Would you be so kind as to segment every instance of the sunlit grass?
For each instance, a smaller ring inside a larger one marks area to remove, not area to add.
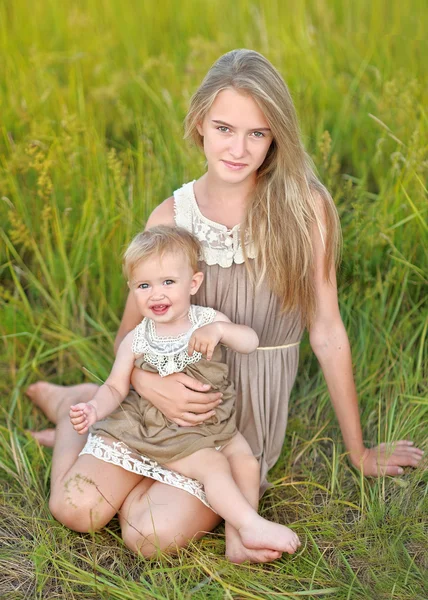
[[[426,177],[428,165],[426,50],[423,3],[381,2],[317,2],[165,0],[161,3],[96,0],[68,3],[14,1],[0,3],[0,248],[2,353],[0,455],[2,486],[0,526],[0,596],[7,598],[222,598],[383,598],[416,600],[426,598],[427,545],[426,541],[427,475],[422,467],[397,479],[366,480],[350,467],[321,374],[306,339],[302,345],[300,371],[292,397],[287,435],[281,458],[270,474],[274,484],[260,504],[263,515],[292,524],[304,542],[300,553],[267,566],[232,566],[224,560],[224,532],[222,527],[178,555],[149,562],[131,554],[122,544],[117,519],[95,536],[72,533],[51,519],[47,506],[51,452],[38,447],[24,431],[47,424],[23,394],[28,384],[41,378],[60,383],[104,379],[111,364],[113,342],[127,290],[120,271],[120,256],[131,236],[141,228],[153,207],[180,185],[203,172],[204,158],[182,141],[182,124],[188,101],[210,64],[222,53],[235,47],[251,47],[264,53],[283,73],[294,97],[306,143],[321,176],[333,194],[341,216],[345,242],[343,263],[339,275],[341,312],[351,340],[365,439],[368,444],[408,437],[426,447],[427,429],[426,317],[427,229]]]

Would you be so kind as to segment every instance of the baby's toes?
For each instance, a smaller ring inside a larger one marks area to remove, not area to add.
[[[288,553],[291,554],[295,553],[299,546],[301,545],[298,536],[295,534],[294,533],[292,537],[290,540]]]
[[[270,562],[278,559],[282,556],[282,552],[274,550],[267,549],[261,552],[260,562]]]
[[[289,554],[293,554],[295,553],[297,549],[297,545],[290,541],[286,550],[287,553]]]

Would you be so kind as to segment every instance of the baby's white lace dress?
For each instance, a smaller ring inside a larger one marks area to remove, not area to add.
[[[213,308],[191,305],[189,311],[190,329],[178,336],[157,336],[154,322],[150,319],[145,318],[134,330],[132,349],[136,357],[144,355],[144,360],[156,368],[161,376],[183,371],[187,365],[197,363],[202,357],[202,353],[194,352],[192,356],[188,355],[187,348],[191,336],[196,329],[213,322],[217,312]],[[89,432],[87,442],[79,455],[90,454],[105,462],[114,464],[132,472],[184,490],[199,498],[207,507],[212,508],[208,503],[202,483],[162,466],[158,462],[136,452],[120,441],[108,443],[104,437]]]
[[[144,355],[144,360],[157,369],[158,373],[162,376],[166,376],[174,373],[183,371],[186,366],[195,363],[202,359],[202,354],[198,352],[194,352],[192,356],[188,355],[187,350],[190,338],[195,330],[207,324],[212,323],[215,317],[216,312],[213,308],[190,305],[188,316],[191,326],[189,330],[177,336],[157,336],[154,321],[146,318],[135,328],[133,337],[132,350],[136,356]]]

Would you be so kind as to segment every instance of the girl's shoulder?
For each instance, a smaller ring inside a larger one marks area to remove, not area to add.
[[[173,226],[175,225],[174,200],[174,195],[165,200],[154,209],[150,215],[147,221],[146,225],[146,229],[160,225],[166,225]]]
[[[181,185],[183,186],[173,192],[173,195],[163,201],[153,210],[148,219],[146,225],[146,229],[160,225],[167,225],[172,226],[180,224],[184,226],[187,224],[177,222],[177,215],[182,219],[190,216],[192,211],[193,191],[193,181]]]
[[[194,180],[184,184],[173,193],[173,205],[175,224],[195,233],[194,228],[196,201],[194,195]]]

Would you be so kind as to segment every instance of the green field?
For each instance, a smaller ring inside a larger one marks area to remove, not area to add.
[[[0,597],[10,599],[36,598],[129,600],[135,598],[189,600],[306,598],[420,600],[427,599],[427,462],[397,478],[364,479],[349,464],[320,370],[305,336],[283,454],[269,477],[275,484],[261,502],[262,515],[293,524],[303,543],[299,552],[267,566],[233,566],[224,559],[224,527],[176,556],[147,561],[130,553],[122,543],[117,520],[97,535],[72,533],[52,519],[47,506],[51,452],[38,446],[24,430],[48,425],[23,392],[30,383],[42,379],[65,384],[105,379],[112,361],[112,346],[127,292],[120,270],[120,255],[133,234],[140,230],[153,207],[186,181],[203,173],[204,157],[183,141],[182,124],[190,96],[213,61],[223,52],[242,46],[263,52],[283,74],[293,94],[307,148],[337,204],[343,226],[344,250],[339,277],[341,311],[351,342],[366,444],[409,437],[427,450],[428,415],[426,359],[427,318],[426,287],[428,236],[426,178],[428,167],[427,5],[416,1],[262,0],[160,0],[79,0],[72,2],[0,0],[0,194],[1,414]]]

